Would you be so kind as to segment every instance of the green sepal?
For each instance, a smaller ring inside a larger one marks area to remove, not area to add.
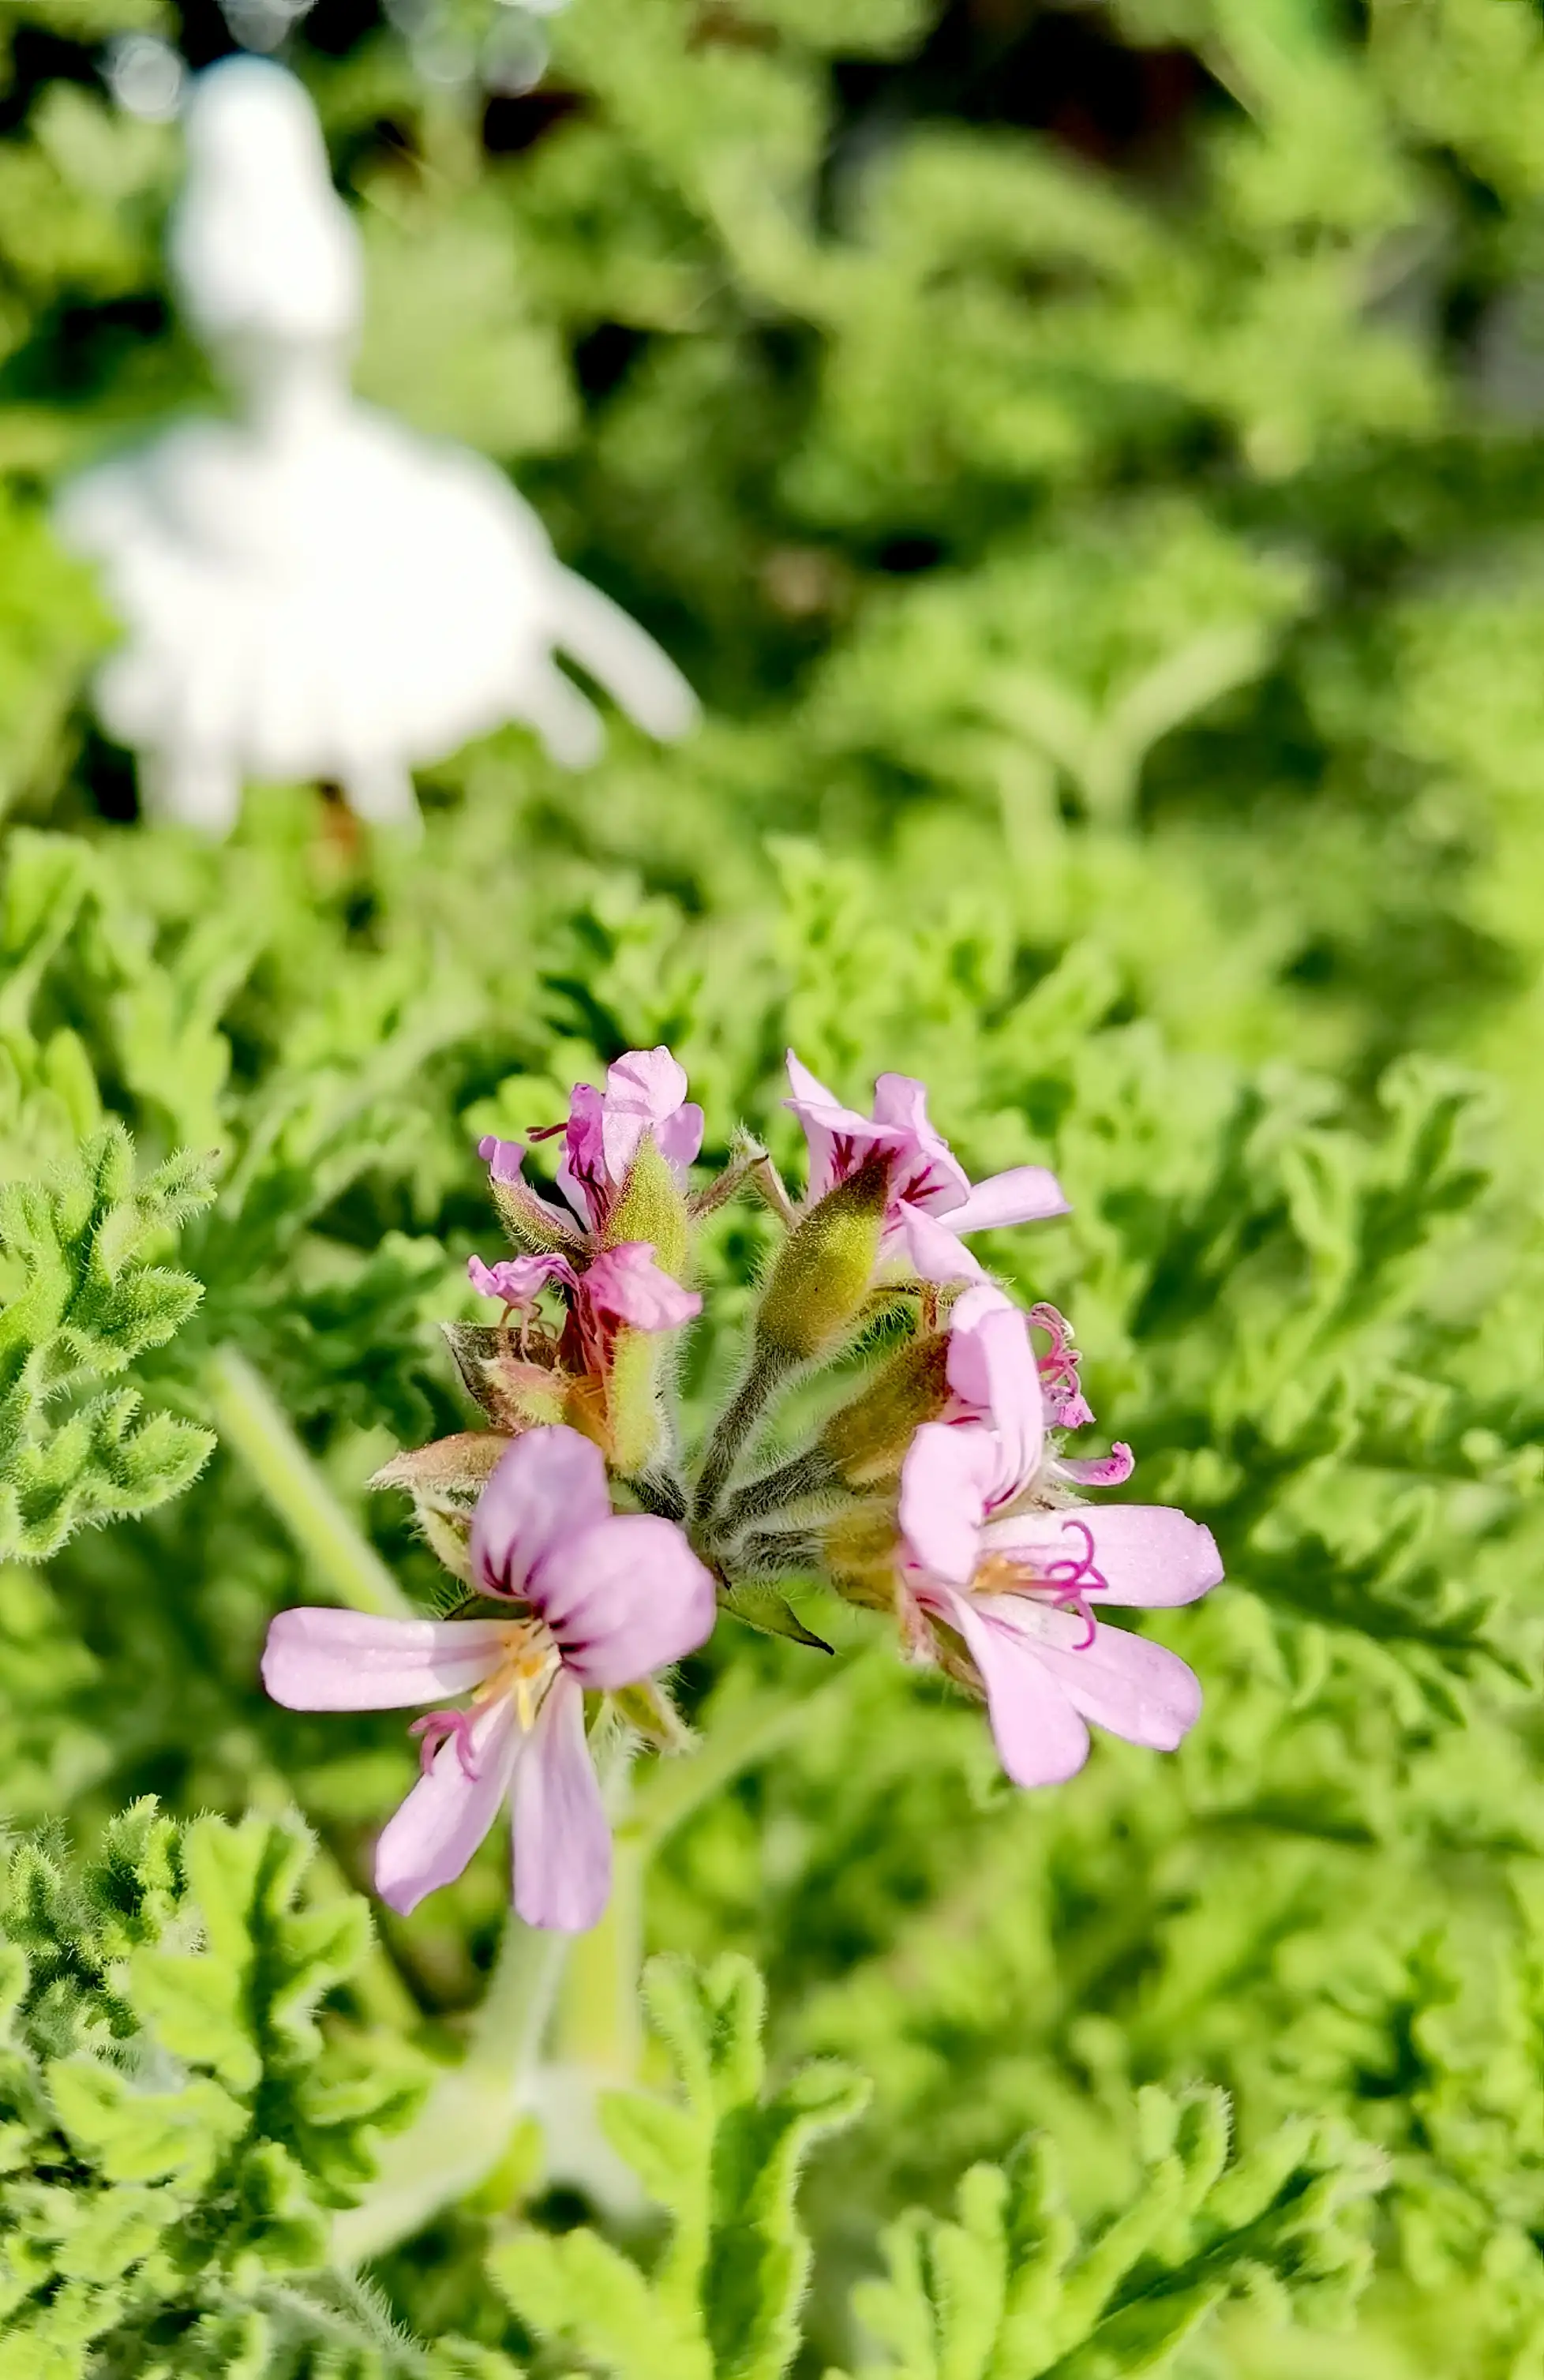
[[[607,1248],[638,1241],[651,1245],[659,1267],[677,1280],[684,1278],[689,1252],[689,1217],[687,1198],[672,1168],[660,1153],[651,1132],[646,1131],[605,1224],[602,1243]]]
[[[869,1161],[808,1209],[793,1226],[779,1253],[762,1293],[756,1326],[759,1345],[796,1360],[810,1360],[831,1352],[845,1339],[868,1301],[882,1234],[890,1175],[889,1161],[878,1157]]]
[[[719,1588],[718,1598],[720,1608],[757,1633],[791,1641],[830,1655],[835,1648],[805,1625],[784,1596],[772,1586],[752,1583]]]
[[[941,1414],[947,1397],[948,1334],[929,1332],[913,1338],[872,1374],[857,1396],[828,1417],[819,1442],[838,1474],[851,1486],[875,1486],[896,1476],[916,1428]]]

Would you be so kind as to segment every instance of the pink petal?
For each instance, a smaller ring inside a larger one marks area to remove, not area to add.
[[[1132,1475],[1136,1466],[1132,1449],[1125,1442],[1115,1441],[1108,1456],[1086,1458],[1057,1457],[1055,1469],[1078,1485],[1085,1487],[1110,1488],[1124,1484]]]
[[[262,1681],[271,1698],[288,1708],[306,1710],[364,1710],[416,1706],[459,1695],[493,1672],[502,1658],[506,1624],[498,1621],[432,1621],[381,1618],[334,1608],[297,1608],[278,1614],[271,1623],[261,1664]]]
[[[472,1286],[480,1294],[498,1298],[512,1307],[530,1305],[549,1281],[558,1281],[572,1288],[577,1280],[571,1263],[562,1255],[543,1253],[500,1260],[490,1268],[475,1254],[468,1259],[468,1273]]]
[[[583,1686],[608,1690],[633,1683],[696,1649],[711,1633],[716,1611],[713,1581],[675,1524],[657,1516],[633,1513],[611,1516],[556,1543],[528,1589],[532,1602],[553,1633],[566,1668]]]
[[[1093,1643],[1084,1647],[1085,1627],[1078,1613],[1041,1604],[1036,1609],[1028,1597],[984,1597],[979,1607],[1010,1626],[1017,1624],[1027,1633],[1039,1660],[1084,1718],[1129,1742],[1156,1750],[1173,1751],[1199,1715],[1203,1699],[1199,1682],[1185,1663],[1166,1647],[1124,1629],[1096,1624]],[[1016,1603],[1020,1617],[1016,1621],[1012,1609]]]
[[[1224,1573],[1211,1533],[1174,1508],[1129,1505],[1100,1507],[1081,1504],[1062,1512],[1033,1512],[992,1522],[983,1535],[986,1549],[1060,1563],[1077,1560],[1083,1550],[1082,1530],[1086,1529],[1092,1542],[1092,1561],[1105,1583],[1106,1599],[1114,1604],[1148,1607],[1175,1606],[1190,1602],[1218,1584]]]
[[[790,1049],[785,1053],[785,1062],[793,1097],[784,1103],[796,1111],[801,1104],[848,1114],[835,1095],[808,1070]]]
[[[672,1162],[689,1163],[701,1147],[702,1111],[686,1107],[687,1072],[664,1044],[650,1051],[630,1050],[608,1068],[602,1127],[606,1171],[612,1181],[619,1184],[635,1160],[644,1131],[652,1127],[662,1152]]]
[[[1064,1782],[1077,1772],[1087,1760],[1089,1742],[1087,1728],[1061,1688],[1017,1630],[997,1622],[985,1604],[944,1588],[918,1597],[963,1637],[985,1688],[993,1736],[1005,1772],[1014,1782],[1026,1788]]]
[[[603,1913],[611,1888],[613,1842],[585,1731],[583,1693],[576,1681],[559,1674],[546,1694],[514,1778],[513,1810],[514,1907],[528,1925],[579,1933],[592,1927]]]
[[[953,1210],[969,1195],[969,1178],[927,1115],[925,1085],[914,1078],[886,1073],[876,1079],[873,1121],[896,1149],[896,1162],[892,1178],[892,1196],[932,1211]]]
[[[662,1155],[672,1167],[683,1168],[692,1163],[700,1152],[705,1132],[704,1111],[696,1102],[685,1102],[671,1115],[659,1121],[655,1126],[656,1141]]]
[[[512,1697],[501,1694],[474,1718],[468,1748],[476,1775],[466,1775],[456,1741],[447,1738],[431,1766],[382,1832],[376,1851],[375,1887],[383,1900],[407,1915],[426,1895],[458,1877],[493,1824],[506,1795],[524,1745]]]
[[[531,1428],[517,1439],[492,1472],[471,1521],[470,1550],[474,1574],[497,1591],[518,1596],[527,1592],[533,1574],[554,1546],[606,1518],[611,1509],[603,1458],[595,1443],[565,1425],[545,1425]]]
[[[485,1135],[478,1144],[478,1155],[488,1164],[492,1179],[496,1182],[514,1181],[521,1177],[525,1149],[522,1144],[501,1139],[495,1135]]]
[[[976,1424],[930,1423],[916,1430],[902,1466],[898,1518],[905,1541],[918,1565],[935,1579],[961,1585],[967,1585],[978,1566],[987,1498],[998,1469],[999,1452],[990,1431]]]
[[[912,1272],[919,1279],[942,1284],[958,1281],[985,1282],[984,1268],[954,1233],[952,1215],[941,1218],[904,1200],[895,1211],[894,1233]]]
[[[683,1287],[655,1262],[652,1246],[646,1242],[622,1243],[598,1256],[585,1275],[584,1287],[590,1303],[600,1313],[610,1314],[634,1328],[649,1330],[676,1329],[701,1311],[701,1297]]]
[[[574,1085],[565,1138],[565,1152],[556,1171],[557,1186],[577,1213],[593,1227],[599,1222],[599,1193],[608,1175],[604,1146],[604,1114],[602,1095],[590,1085]]]
[[[973,1186],[963,1204],[949,1210],[948,1227],[955,1232],[1001,1228],[1067,1214],[1072,1210],[1054,1174],[1042,1166],[1024,1165],[998,1173]]]
[[[858,1151],[866,1153],[882,1137],[870,1120],[845,1107],[788,1050],[786,1063],[793,1095],[783,1103],[796,1114],[806,1135],[809,1154],[807,1201],[811,1204],[825,1195],[851,1168],[851,1162]],[[838,1163],[839,1147],[845,1150],[847,1162]]]
[[[1031,1479],[1039,1464],[1044,1437],[1043,1401],[1039,1369],[1027,1318],[1001,1292],[985,1283],[967,1291],[951,1309],[947,1375],[951,1390],[961,1402],[973,1409],[997,1435],[1002,1450],[998,1474],[988,1495],[990,1504],[1006,1501]]]

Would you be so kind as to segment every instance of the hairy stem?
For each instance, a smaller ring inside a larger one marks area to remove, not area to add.
[[[779,1351],[757,1347],[750,1368],[716,1424],[705,1452],[694,1500],[694,1515],[700,1524],[714,1518],[723,1490],[746,1445],[769,1402],[787,1379],[793,1363]]]
[[[334,1492],[261,1376],[236,1348],[227,1344],[215,1350],[205,1366],[204,1380],[215,1426],[224,1443],[231,1449],[314,1572],[338,1601],[360,1612],[393,1618],[415,1617],[413,1608],[393,1575]]]
[[[754,1531],[740,1539],[721,1560],[733,1585],[738,1578],[755,1582],[820,1568],[823,1543],[818,1528],[796,1527]]]
[[[813,1497],[828,1494],[841,1484],[840,1477],[823,1448],[817,1444],[746,1483],[725,1500],[714,1534],[726,1538],[743,1526]]]

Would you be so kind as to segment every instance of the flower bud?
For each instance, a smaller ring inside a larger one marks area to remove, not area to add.
[[[561,1420],[565,1380],[560,1372],[523,1357],[514,1333],[504,1328],[452,1323],[442,1327],[463,1383],[495,1429],[512,1436],[527,1427]]]
[[[793,1226],[775,1261],[762,1294],[756,1325],[760,1346],[798,1362],[829,1354],[846,1337],[869,1295],[885,1218],[891,1164],[885,1157],[865,1162],[807,1210]]]
[[[887,1612],[894,1607],[897,1581],[894,1505],[875,1500],[846,1511],[829,1522],[823,1535],[824,1562],[832,1582],[845,1601]]]
[[[916,1428],[942,1412],[948,1394],[947,1368],[949,1340],[945,1332],[935,1331],[913,1337],[874,1373],[857,1396],[828,1417],[818,1442],[835,1471],[850,1487],[877,1486],[896,1477]]]

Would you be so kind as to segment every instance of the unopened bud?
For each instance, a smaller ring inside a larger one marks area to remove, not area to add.
[[[946,1333],[931,1332],[913,1338],[876,1371],[857,1395],[830,1416],[821,1432],[819,1443],[836,1472],[852,1487],[876,1486],[896,1477],[916,1428],[941,1414],[948,1395],[947,1368],[949,1341]]]
[[[372,1490],[398,1487],[410,1492],[418,1501],[449,1512],[469,1511],[476,1503],[492,1472],[510,1445],[509,1434],[498,1431],[465,1431],[397,1454],[374,1474],[368,1484]]]
[[[823,1540],[824,1561],[829,1575],[845,1601],[889,1612],[895,1604],[896,1586],[894,1512],[889,1503],[874,1501],[841,1513],[827,1525]]]
[[[442,1326],[462,1381],[495,1429],[510,1435],[535,1425],[561,1420],[566,1380],[561,1373],[521,1356],[514,1333],[501,1327],[453,1323]]]
[[[829,1353],[846,1337],[869,1295],[883,1228],[889,1185],[890,1161],[881,1157],[865,1163],[809,1208],[792,1228],[773,1266],[761,1298],[757,1323],[758,1342],[796,1361],[807,1360]]]

